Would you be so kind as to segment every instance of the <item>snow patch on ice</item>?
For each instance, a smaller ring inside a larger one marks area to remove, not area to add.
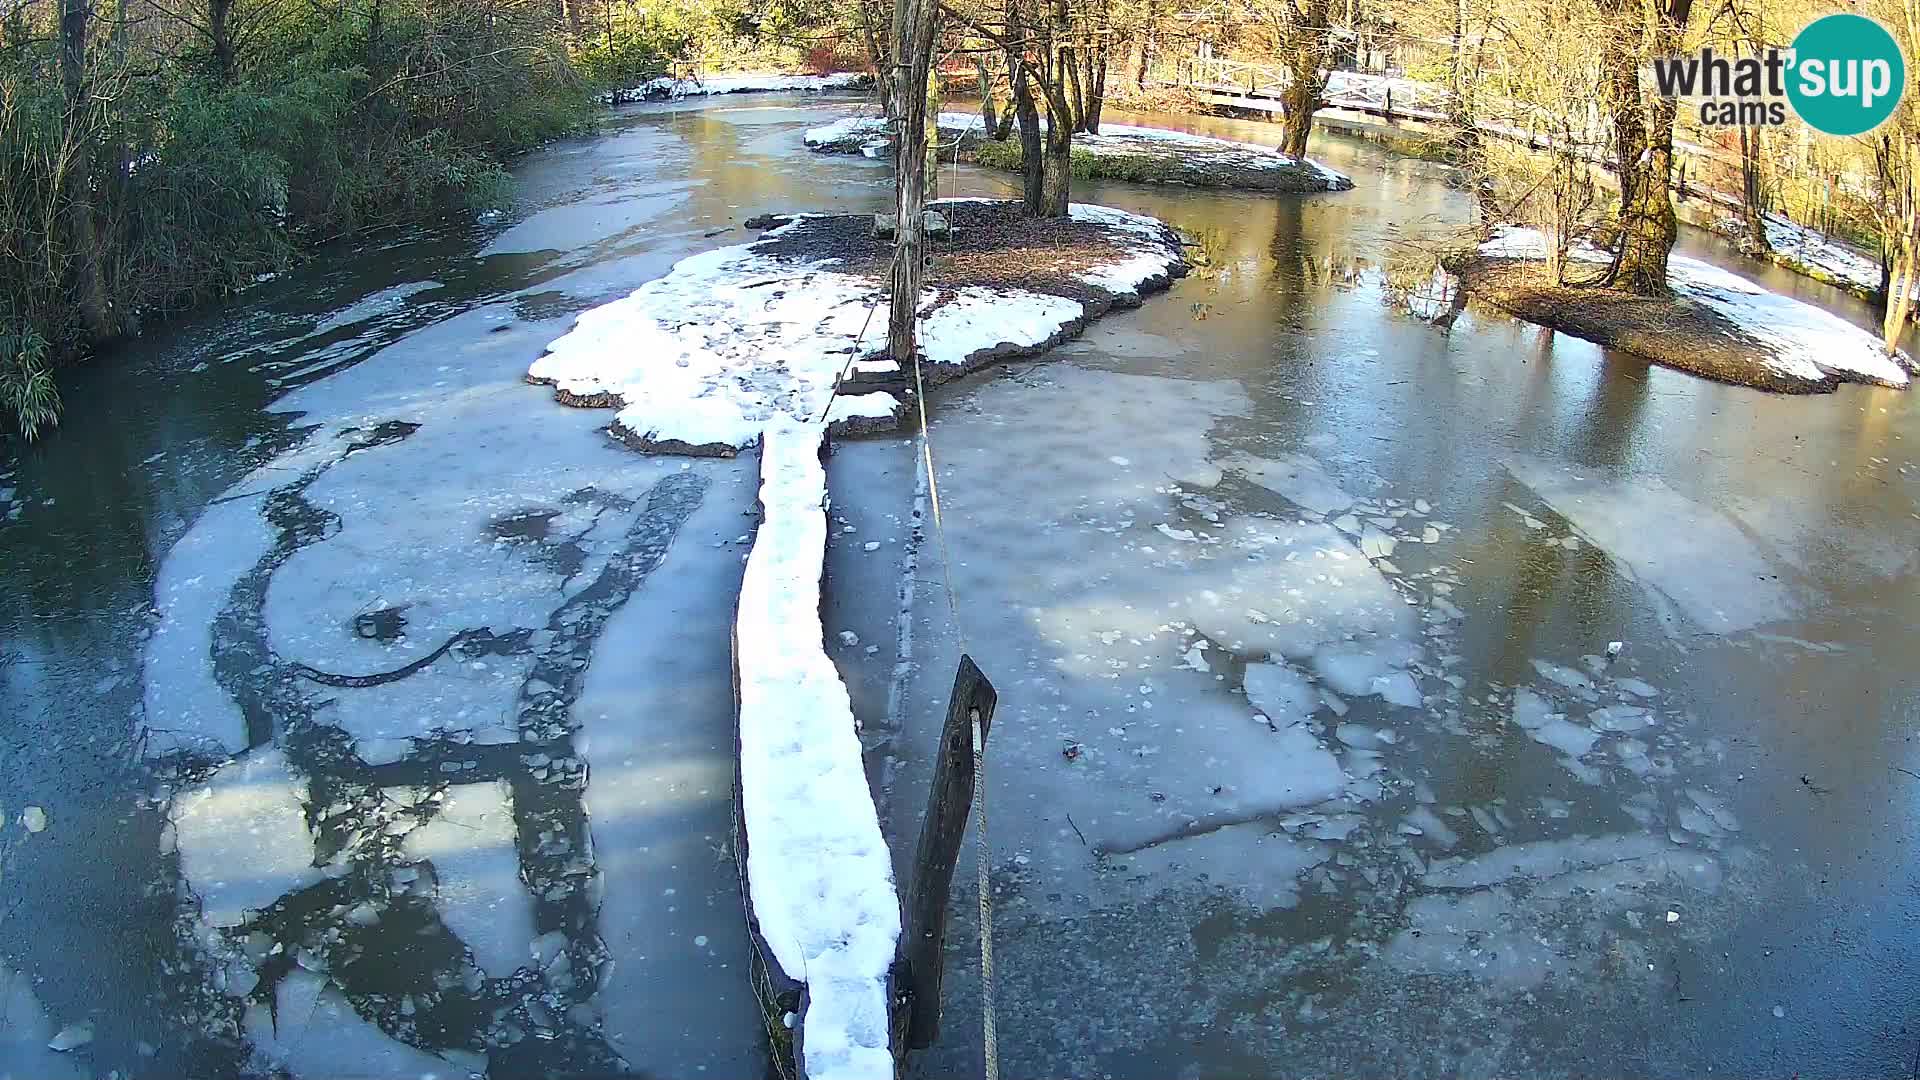
[[[155,581],[155,601],[160,616],[146,649],[144,686],[147,751],[152,756],[180,750],[224,756],[244,750],[248,740],[242,710],[215,680],[212,657],[213,625],[233,586],[273,544],[274,531],[261,516],[259,499],[237,499],[210,506],[165,557]]]

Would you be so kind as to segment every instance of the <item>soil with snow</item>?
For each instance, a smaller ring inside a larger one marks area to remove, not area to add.
[[[887,271],[894,247],[875,238],[872,215],[801,215],[769,218],[779,226],[756,242],[694,255],[627,297],[589,311],[528,370],[528,381],[551,386],[565,405],[620,408],[610,432],[630,445],[646,451],[728,456],[752,444],[776,416],[827,423],[835,433],[857,434],[893,430],[907,414],[913,375],[885,356]],[[929,244],[929,272],[919,303],[920,341],[929,380],[944,381],[1002,358],[1037,354],[1067,339],[1114,306],[1133,306],[1187,271],[1179,236],[1157,220],[1099,206],[1074,205],[1069,218],[1044,220],[1024,218],[1012,203],[963,198],[932,204],[952,225],[952,236]]]
[[[1777,303],[1796,303],[1760,290],[1731,289],[1724,281],[1692,281],[1679,273],[1672,296],[1652,298],[1596,286],[1554,286],[1545,279],[1538,260],[1485,253],[1449,260],[1467,293],[1525,319],[1657,363],[1718,381],[1784,393],[1828,393],[1845,381],[1904,388],[1908,382],[1905,357],[1871,356],[1876,346],[1868,333],[1834,319],[1833,328],[1799,327],[1784,319],[1736,320],[1742,298],[1761,298]],[[1733,275],[1722,275],[1733,282],[1751,285]]]
[[[1351,179],[1310,159],[1297,159],[1278,153],[1274,148],[1173,130],[1105,123],[1098,134],[1076,133],[1073,138],[1074,172],[1091,178],[1276,193],[1311,193],[1351,189]],[[941,144],[955,148],[960,160],[1013,171],[1020,167],[1021,151],[1017,139],[987,140],[981,115],[944,111],[938,119]],[[888,153],[886,122],[879,116],[854,115],[806,131],[804,142],[814,152],[851,154],[875,151]]]

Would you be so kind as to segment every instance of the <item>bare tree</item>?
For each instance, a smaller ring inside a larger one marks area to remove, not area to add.
[[[926,181],[928,90],[939,11],[936,0],[899,0],[894,9],[891,42],[892,67],[888,81],[895,146],[895,250],[891,265],[888,355],[904,366],[913,360],[916,349],[916,318],[924,267],[924,212]]]

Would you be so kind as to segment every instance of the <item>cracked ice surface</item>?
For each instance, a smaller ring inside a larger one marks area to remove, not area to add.
[[[431,860],[438,885],[435,902],[446,925],[468,945],[480,967],[493,977],[506,977],[528,961],[534,930],[533,904],[519,876],[517,837],[509,790],[505,783],[491,782],[450,787],[433,820],[407,834],[400,848],[405,858]]]
[[[283,895],[322,878],[325,873],[316,865],[306,818],[306,783],[292,772],[283,751],[267,748],[244,755],[221,767],[203,785],[174,796],[170,821],[184,876],[199,898],[201,918],[212,927],[233,927],[243,923],[251,912],[268,907]]]
[[[244,1026],[262,1063],[284,1069],[299,1080],[319,1080],[348,1076],[368,1080],[454,1080],[484,1071],[484,1060],[477,1054],[452,1052],[436,1055],[390,1038],[378,1028],[360,1017],[346,998],[325,976],[296,967],[277,984],[274,1012],[260,1002],[248,1007]]]
[[[807,422],[870,421],[890,425],[904,406],[887,391],[832,396],[847,362],[885,344],[885,317],[875,318],[885,292],[878,282],[838,269],[840,259],[781,257],[767,251],[769,242],[808,226],[805,214],[751,244],[722,248],[681,260],[667,276],[646,283],[627,297],[589,310],[528,369],[529,381],[552,384],[562,396],[586,402],[617,404],[616,431],[648,448],[707,454],[727,454],[754,444],[764,426],[778,418]],[[929,288],[922,295],[924,349],[936,363],[961,366],[998,350],[1039,348],[1073,329],[1086,310],[1077,300],[1020,289],[974,287],[945,296]],[[1075,205],[1074,219],[1104,225],[1128,240],[1131,251],[1078,273],[1081,281],[1120,297],[1132,297],[1151,280],[1165,278],[1184,258],[1160,222],[1110,208]]]
[[[1031,817],[1020,851],[1052,909],[1074,910],[1075,894],[1105,903],[1203,878],[1266,907],[1291,904],[1294,876],[1324,859],[1314,844],[1275,834],[1269,816],[1343,799],[1352,779],[1313,721],[1321,706],[1311,675],[1284,660],[1309,660],[1320,646],[1412,632],[1406,605],[1347,538],[1320,523],[1261,518],[1195,519],[1181,515],[1169,478],[1218,478],[1208,431],[1219,417],[1243,413],[1248,401],[1236,385],[1106,373],[1057,364],[1017,384],[991,383],[977,389],[968,421],[936,420],[949,545],[966,556],[953,567],[956,596],[1007,598],[969,605],[967,643],[1007,700],[1029,701],[1020,724],[995,729],[996,755],[1024,767],[997,773],[998,813]],[[1024,483],[1008,487],[991,464],[1012,452],[1026,465]],[[921,688],[934,708],[949,688],[932,678]],[[1233,654],[1252,660],[1241,676]]]
[[[1711,855],[1677,846],[1655,836],[1628,833],[1530,842],[1503,847],[1485,855],[1436,860],[1421,880],[1425,889],[1446,890],[1417,897],[1408,906],[1408,926],[1394,935],[1381,955],[1384,963],[1404,972],[1431,974],[1470,974],[1508,990],[1536,989],[1557,967],[1577,973],[1590,959],[1579,946],[1603,920],[1635,907],[1659,907],[1718,891],[1723,876],[1719,861]]]

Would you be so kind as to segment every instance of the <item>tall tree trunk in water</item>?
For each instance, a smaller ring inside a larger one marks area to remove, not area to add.
[[[1308,0],[1304,8],[1296,7],[1289,45],[1285,58],[1290,77],[1281,97],[1283,110],[1281,154],[1297,159],[1306,157],[1313,114],[1320,105],[1325,84],[1332,37],[1330,24],[1331,0]]]
[[[983,125],[985,131],[991,138],[1005,138],[995,133],[1001,131],[993,91],[992,77],[985,56],[976,55],[974,61],[979,87]]]
[[[1014,60],[1014,74],[1012,82],[1013,109],[1018,121],[1021,148],[1023,208],[1030,216],[1042,215],[1045,201],[1044,160],[1039,114],[1033,91],[1033,81],[1025,61]]]
[[[1691,0],[1652,0],[1643,17],[1651,23],[1643,27],[1642,5],[1631,0],[1600,0],[1602,9],[1614,22],[1602,55],[1606,88],[1616,127],[1616,164],[1621,193],[1618,245],[1608,279],[1614,287],[1638,295],[1667,296],[1667,262],[1678,231],[1670,193],[1676,99],[1655,94],[1649,101],[1641,92],[1639,72],[1643,40],[1648,55],[1669,56],[1678,54],[1681,34],[1690,15]]]
[[[923,269],[924,211],[928,85],[937,17],[936,0],[900,0],[894,11],[892,42],[893,70],[890,88],[894,104],[896,183],[895,253],[891,264],[888,355],[903,366],[911,361],[916,351],[915,326]]]
[[[93,199],[95,144],[86,67],[86,44],[91,13],[90,0],[63,0],[60,21],[60,60],[65,103],[64,123],[69,152],[63,188],[67,194],[66,219],[67,242],[72,248],[75,299],[87,337],[96,345],[115,336],[116,326],[109,298]]]

